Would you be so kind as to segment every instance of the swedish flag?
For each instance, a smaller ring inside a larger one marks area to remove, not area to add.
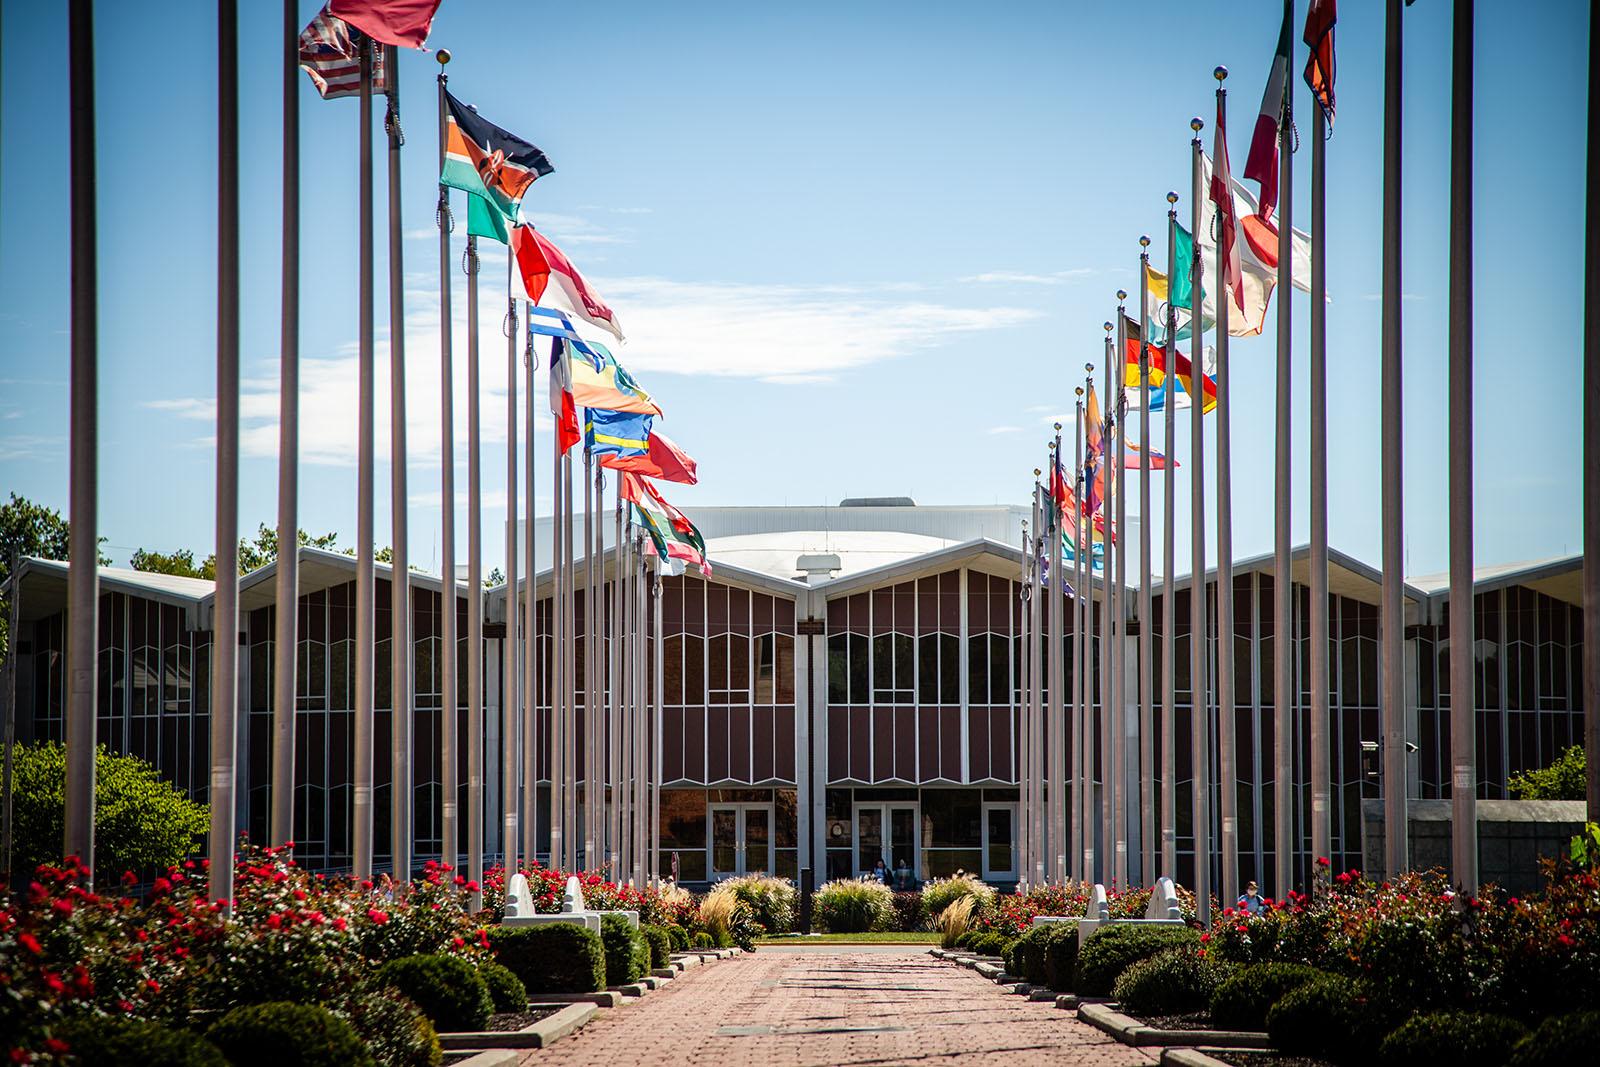
[[[648,454],[653,415],[589,408],[586,409],[585,444],[590,456],[615,455],[621,457],[642,456]]]

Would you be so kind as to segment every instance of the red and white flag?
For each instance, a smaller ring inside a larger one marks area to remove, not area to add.
[[[511,243],[527,299],[541,306],[567,310],[574,316],[610,333],[620,341],[625,339],[616,315],[582,276],[559,248],[531,226],[521,225],[512,229]]]
[[[613,454],[603,455],[600,460],[602,466],[611,469],[630,472],[665,481],[692,485],[698,483],[696,461],[660,432],[652,430],[648,440],[648,452],[643,455],[625,456]]]
[[[1244,172],[1244,178],[1260,182],[1260,213],[1263,219],[1271,219],[1275,212],[1279,180],[1279,134],[1289,76],[1289,65],[1291,44],[1290,7],[1286,5],[1279,40],[1260,107]]]
[[[566,342],[562,337],[553,338],[550,366],[549,391],[549,405],[554,421],[557,451],[564,454],[580,441],[582,437],[572,386],[572,379]]]
[[[1311,49],[1304,72],[1305,79],[1312,92],[1314,98],[1325,113],[1331,127],[1335,111],[1335,91],[1336,59],[1334,43],[1334,29],[1337,18],[1337,0],[1310,0],[1302,40]]]
[[[441,0],[328,0],[325,11],[355,27],[381,43],[416,49],[422,49],[430,30],[433,18]]]
[[[1237,238],[1237,225],[1232,188],[1233,184],[1227,150],[1224,108],[1219,94],[1213,165],[1209,194],[1209,198],[1216,207],[1216,218],[1219,235],[1219,245],[1225,292],[1230,293],[1241,312],[1245,310],[1241,261]]]

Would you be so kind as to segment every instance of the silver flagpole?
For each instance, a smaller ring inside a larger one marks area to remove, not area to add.
[[[1030,748],[1033,694],[1032,645],[1032,565],[1029,557],[1032,546],[1030,527],[1038,522],[1038,485],[1036,468],[1029,520],[1023,521],[1021,535],[1022,562],[1018,594],[1021,600],[1018,621],[1021,639],[1019,653],[1020,704],[1017,777],[1021,796],[1020,845],[1021,863],[1018,876],[1025,882],[1031,880],[1033,867],[1033,833],[1035,808],[1032,785]]]
[[[1154,719],[1151,615],[1153,603],[1152,584],[1152,544],[1149,523],[1151,512],[1150,472],[1150,350],[1151,320],[1149,304],[1149,235],[1141,235],[1139,391],[1141,446],[1144,450],[1139,479],[1140,507],[1140,585],[1138,606],[1139,744],[1140,877],[1143,884],[1154,885],[1156,844],[1154,820]]]
[[[1113,586],[1115,638],[1113,643],[1114,743],[1115,765],[1112,778],[1116,803],[1114,829],[1115,839],[1116,883],[1123,887],[1129,886],[1128,843],[1129,794],[1128,767],[1128,722],[1126,692],[1126,569],[1127,543],[1122,539],[1117,546]],[[1118,289],[1118,350],[1113,357],[1114,375],[1111,393],[1116,439],[1110,455],[1115,479],[1115,538],[1125,538],[1126,500],[1126,400],[1125,377],[1126,328],[1125,290]]]
[[[481,886],[484,872],[484,681],[481,480],[481,440],[478,276],[480,267],[476,237],[469,233],[466,244],[468,343],[467,419],[468,425],[468,513],[467,612],[468,679],[467,766],[468,788],[467,842],[469,879]],[[472,893],[471,908],[481,908],[482,894]]]
[[[1221,898],[1229,907],[1238,898],[1238,871],[1235,682],[1233,646],[1234,608],[1232,577],[1231,442],[1231,410],[1229,308],[1227,299],[1219,300],[1216,331],[1217,365],[1216,374],[1217,496],[1217,673],[1221,838]],[[1284,425],[1280,424],[1278,482],[1278,509],[1281,517],[1286,516],[1289,496],[1287,456],[1289,444]],[[1287,388],[1288,345],[1279,361],[1279,417],[1287,421],[1289,408],[1282,390]],[[1228,76],[1225,66],[1216,68],[1218,121],[1225,122],[1227,93],[1221,82]],[[1194,344],[1192,367],[1196,376],[1204,372],[1199,341]],[[1290,288],[1279,285],[1280,309],[1287,308]],[[1222,276],[1222,258],[1219,252],[1219,293],[1227,297]],[[1203,387],[1197,386],[1199,405],[1191,410],[1203,413]],[[1282,200],[1286,207],[1289,195],[1285,189]],[[1288,896],[1280,887],[1279,899]],[[1289,573],[1285,563],[1279,573]],[[1287,524],[1280,529],[1287,538]],[[1287,664],[1290,657],[1278,657]]]
[[[1585,634],[1600,634],[1600,19],[1591,17],[1589,27],[1589,58],[1586,190],[1584,337],[1583,510],[1583,623]],[[1591,822],[1600,822],[1600,714],[1585,715],[1584,740],[1586,755],[1586,819]],[[1586,640],[1582,651],[1584,707],[1600,709],[1600,640]]]
[[[634,881],[632,834],[634,816],[632,762],[633,723],[631,717],[631,642],[632,603],[631,546],[627,541],[627,526],[624,521],[619,526],[617,543],[615,547],[617,566],[614,577],[618,607],[614,637],[616,664],[616,688],[614,697],[619,725],[618,751],[619,773],[614,784],[618,798],[618,881],[625,877]],[[619,496],[618,506],[619,516],[626,510]]]
[[[1085,785],[1087,778],[1084,772],[1085,764],[1087,710],[1084,698],[1084,607],[1086,594],[1093,594],[1084,578],[1087,547],[1083,529],[1082,503],[1084,494],[1082,479],[1083,459],[1083,388],[1076,387],[1074,490],[1075,501],[1072,513],[1074,552],[1074,583],[1072,639],[1072,679],[1073,713],[1071,727],[1071,761],[1068,772],[1073,780],[1070,837],[1072,877],[1081,882],[1085,876]]]
[[[1295,600],[1293,596],[1291,522],[1292,488],[1291,470],[1292,392],[1292,223],[1293,77],[1286,77],[1279,126],[1278,278],[1275,501],[1274,640],[1293,641],[1295,630]],[[1274,807],[1275,896],[1283,900],[1296,883],[1296,846],[1300,839],[1295,809],[1295,755],[1299,722],[1295,656],[1274,655],[1275,762]],[[1285,0],[1285,19],[1291,17],[1293,0]]]
[[[1102,517],[1104,554],[1101,575],[1102,600],[1099,633],[1099,673],[1100,737],[1099,741],[1101,829],[1100,846],[1098,850],[1098,880],[1110,883],[1114,878],[1113,771],[1113,661],[1111,651],[1115,633],[1113,589],[1115,546],[1113,539],[1112,507],[1115,485],[1110,468],[1113,433],[1111,375],[1115,341],[1113,323],[1105,322],[1105,401],[1101,421],[1101,450],[1098,466],[1103,488],[1100,511]]]
[[[1383,166],[1382,345],[1381,349],[1382,583],[1380,614],[1380,658],[1385,856],[1384,874],[1393,878],[1409,867],[1404,661],[1403,424],[1402,397],[1403,380],[1401,214],[1401,87],[1403,40],[1403,0],[1387,0]]]
[[[1209,925],[1211,884],[1209,688],[1208,679],[1204,497],[1203,389],[1198,361],[1193,361],[1191,373],[1191,591],[1190,614],[1192,796],[1192,824],[1195,864],[1194,887],[1201,926]],[[1206,191],[1201,188],[1201,119],[1195,117],[1190,124],[1196,135],[1192,140],[1192,224],[1194,256],[1191,271],[1196,295],[1204,281],[1201,251],[1201,204]],[[1192,299],[1196,311],[1191,346],[1197,357],[1203,342],[1201,300]],[[1219,293],[1219,305],[1227,293]]]
[[[659,566],[651,580],[653,621],[652,630],[653,671],[651,695],[652,718],[651,755],[652,762],[651,783],[651,812],[649,826],[651,849],[651,880],[659,884],[661,867],[660,846],[660,798],[662,778],[662,733],[663,727],[662,704],[664,690],[663,627],[663,592]]]
[[[235,0],[220,0],[218,7],[218,200],[216,545],[211,698],[210,887],[212,900],[232,900],[237,768],[238,533],[239,365],[239,258],[237,10]],[[74,499],[70,583],[82,572],[93,574],[98,552],[92,511],[89,519],[87,552],[79,556],[76,503]],[[370,107],[370,46],[362,45],[363,107]],[[90,710],[88,720],[89,760],[94,760],[93,687],[85,694],[71,693],[74,709],[80,696],[87,696]],[[89,659],[72,658],[74,691],[82,676],[81,664],[94,662],[94,632],[90,631]],[[370,238],[370,179],[363,185],[365,234]],[[363,275],[370,300],[370,240],[364,247]],[[92,830],[81,859],[93,870]],[[80,278],[74,277],[74,297],[78,298]],[[369,153],[370,140],[363,136],[363,153]],[[92,814],[93,777],[88,792]],[[73,826],[69,820],[69,853]],[[79,353],[74,351],[75,373]],[[83,616],[74,610],[73,621]]]
[[[536,552],[535,381],[536,365],[533,326],[532,302],[525,305],[526,330],[523,361],[527,380],[524,396],[525,470],[525,501],[523,521],[524,558],[526,562],[523,637],[525,715],[521,736],[524,791],[522,809],[523,853],[530,865],[538,861],[538,771],[539,702],[538,573]]]
[[[574,871],[577,867],[577,852],[582,839],[582,828],[578,819],[578,767],[577,730],[578,725],[576,651],[576,570],[573,544],[574,522],[574,495],[572,458],[569,450],[561,454],[561,473],[563,512],[559,543],[562,553],[564,603],[563,607],[563,746],[562,760],[565,775],[563,820],[566,828],[563,857],[563,870]]]
[[[519,619],[519,582],[517,520],[519,514],[518,447],[518,326],[513,288],[515,257],[507,247],[507,309],[502,329],[507,340],[506,359],[507,384],[506,429],[506,512],[504,541],[506,562],[505,607],[505,637],[503,643],[501,740],[502,862],[508,878],[518,869],[520,837],[519,825],[520,801],[519,784],[522,756],[520,743],[522,706]]]
[[[400,149],[405,140],[400,125],[397,48],[386,45],[387,102],[389,251],[392,545],[391,566],[391,847],[394,878],[407,881],[411,873],[413,840],[413,805],[414,657],[412,603],[408,547],[408,518],[404,290]]]
[[[598,642],[599,630],[595,575],[594,530],[598,519],[592,487],[596,476],[592,451],[585,441],[583,489],[584,510],[583,541],[585,554],[583,711],[584,719],[583,749],[584,755],[584,868],[597,870],[597,812],[602,801],[598,800],[599,787],[595,756],[598,743],[596,725]]]
[[[1451,177],[1451,291],[1449,392],[1450,488],[1450,597],[1449,602],[1452,794],[1452,881],[1464,894],[1475,895],[1478,890],[1476,767],[1475,658],[1464,651],[1475,648],[1473,576],[1473,258],[1473,209],[1474,0],[1455,0],[1453,22]],[[1323,114],[1317,107],[1319,132]]]
[[[372,194],[373,172],[371,125],[373,55],[371,41],[363,35],[361,47],[361,87],[359,151],[360,194],[359,223],[360,274],[359,291],[358,448],[357,531],[355,593],[355,628],[353,834],[352,874],[358,879],[370,879],[373,872],[373,813],[375,684],[374,472],[375,375],[373,250],[374,232]]]
[[[458,676],[459,646],[457,622],[455,552],[455,474],[453,414],[453,354],[450,265],[450,234],[453,227],[447,187],[439,183],[436,219],[439,230],[441,434],[440,441],[441,488],[441,531],[440,672],[441,850],[443,862],[455,867],[460,856],[457,806],[459,801],[458,726]],[[436,57],[441,66],[437,77],[438,105],[439,163],[442,174],[447,138],[445,95],[448,80],[443,68],[450,60],[450,52],[441,48]]]
[[[566,627],[565,607],[567,603],[564,524],[566,509],[566,482],[563,477],[564,453],[560,446],[558,426],[553,429],[551,457],[551,487],[552,501],[550,649],[548,660],[550,720],[547,772],[550,782],[550,833],[549,866],[566,870],[566,849],[570,834],[570,823],[566,817],[568,799],[566,772],[568,746],[566,712],[571,700],[565,653],[570,632]],[[552,412],[556,409],[556,376],[553,364],[547,380]],[[552,362],[556,356],[552,346]]]
[[[280,846],[294,839],[294,804],[297,671],[298,484],[299,302],[299,180],[298,37],[300,30],[296,0],[284,0],[284,23],[282,208],[281,300],[277,557],[275,581],[275,608],[272,768],[270,844]]]
[[[1310,460],[1308,503],[1310,514],[1308,656],[1311,696],[1309,738],[1311,793],[1311,832],[1313,857],[1329,859],[1332,851],[1330,731],[1327,486],[1325,243],[1328,237],[1325,212],[1325,144],[1328,120],[1321,107],[1315,105],[1312,144],[1311,222],[1312,227],[1308,425]]]
[[[1066,707],[1064,683],[1064,569],[1061,519],[1065,480],[1062,470],[1060,423],[1055,423],[1056,434],[1052,447],[1052,510],[1047,527],[1049,532],[1049,571],[1045,589],[1048,595],[1048,704],[1046,710],[1047,756],[1047,779],[1046,792],[1049,814],[1048,849],[1048,880],[1056,885],[1065,882],[1067,875],[1066,866],[1069,854],[1066,837],[1066,775],[1062,772],[1067,753],[1065,743]],[[1057,475],[1062,479],[1057,487]]]
[[[1043,491],[1036,485],[1033,539],[1029,546],[1033,576],[1030,598],[1031,613],[1030,628],[1031,647],[1029,658],[1033,697],[1029,714],[1027,770],[1032,794],[1033,825],[1031,835],[1031,884],[1040,885],[1045,883],[1048,866],[1046,861],[1048,824],[1044,791],[1044,716],[1046,704],[1046,653],[1044,631],[1046,617],[1045,600],[1048,591],[1042,564],[1046,527]]]
[[[607,597],[611,610],[608,631],[610,637],[606,661],[609,673],[608,699],[606,704],[609,728],[605,745],[612,799],[608,814],[608,857],[611,863],[613,880],[620,880],[622,876],[620,849],[623,823],[622,740],[621,702],[622,690],[620,677],[622,639],[622,501],[620,493],[620,480],[616,480],[614,507],[614,541],[611,552],[612,574]]]
[[[1080,762],[1084,796],[1082,835],[1083,865],[1080,878],[1091,883],[1095,877],[1096,836],[1095,793],[1096,733],[1096,677],[1099,660],[1096,642],[1095,578],[1093,563],[1094,528],[1092,515],[1087,506],[1093,491],[1093,479],[1087,466],[1090,427],[1086,399],[1080,421],[1084,439],[1084,461],[1080,466],[1080,554],[1085,556],[1083,571],[1086,588],[1082,609],[1083,631],[1082,650],[1083,674],[1080,683],[1083,720],[1081,730],[1083,741]],[[1092,364],[1085,363],[1085,392],[1092,387]]]
[[[1168,461],[1163,482],[1164,504],[1162,639],[1161,796],[1161,875],[1177,878],[1175,701],[1176,697],[1176,611],[1175,607],[1176,473],[1176,343],[1177,323],[1173,289],[1177,275],[1177,205],[1179,194],[1169,190],[1168,230],[1169,244],[1168,270],[1169,294],[1166,322],[1166,353],[1163,375],[1165,448]],[[1191,321],[1198,324],[1200,316],[1193,313],[1195,287],[1191,278]]]

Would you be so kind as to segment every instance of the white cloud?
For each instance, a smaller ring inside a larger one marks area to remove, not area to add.
[[[967,283],[1002,284],[1059,285],[1070,279],[1100,273],[1092,268],[1077,268],[1041,274],[1007,270],[990,271],[964,277],[959,280]]]
[[[989,428],[986,433],[990,435],[1001,435],[1012,434],[1021,432],[1022,428],[1015,426],[1003,425]]]

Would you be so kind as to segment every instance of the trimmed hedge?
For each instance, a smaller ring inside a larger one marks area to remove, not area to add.
[[[600,935],[578,924],[564,922],[518,927],[490,926],[487,933],[496,959],[522,981],[528,993],[578,993],[604,990],[607,983],[606,958]]]
[[[668,928],[651,925],[641,925],[640,932],[646,943],[649,953],[649,966],[653,969],[668,967],[670,961],[670,956],[673,946],[673,940]]]
[[[478,964],[478,971],[488,991],[495,1013],[521,1012],[526,1010],[529,1000],[524,983],[510,970],[498,962],[485,961]]]
[[[649,967],[650,951],[644,938],[625,917],[615,914],[608,914],[602,917],[602,940],[604,948],[607,985],[616,986],[634,983],[644,976]]]
[[[1600,1011],[1587,1011],[1544,1019],[1536,1030],[1518,1045],[1509,1061],[1511,1067],[1564,1067],[1589,1060],[1600,1046]]]
[[[379,1067],[440,1067],[443,1056],[435,1028],[421,1009],[410,1000],[389,988],[373,988],[358,994],[339,1009],[339,1014],[350,1022]]]
[[[997,957],[1004,957],[1007,946],[1012,942],[1001,933],[981,933],[971,941],[971,951],[978,955]]]
[[[1189,946],[1165,950],[1155,956],[1133,963],[1123,971],[1114,984],[1113,995],[1124,1010],[1143,1015],[1186,1014],[1203,1010],[1208,1006],[1215,991],[1231,972],[1231,965],[1210,961]]]
[[[494,1008],[488,987],[476,968],[461,957],[435,954],[411,956],[387,962],[376,971],[375,980],[402,993],[418,1006],[438,1030],[446,1032],[481,1031],[486,1026]]]
[[[1190,928],[1181,926],[1146,926],[1135,923],[1115,923],[1098,929],[1087,938],[1079,951],[1073,991],[1082,996],[1109,997],[1118,976],[1133,963],[1149,958],[1171,948],[1200,945],[1199,934]]]
[[[1044,985],[1046,981],[1045,951],[1051,928],[1046,925],[1031,926],[1009,945],[1005,952],[1006,971],[1032,985]]]
[[[68,1044],[74,1062],[82,1067],[123,1067],[127,1064],[137,1064],[141,1067],[227,1067],[227,1061],[216,1045],[198,1034],[172,1029],[153,1022],[125,1019],[95,1017],[75,1019],[55,1028],[55,1036]]]
[[[1439,1012],[1414,1017],[1387,1036],[1381,1044],[1381,1062],[1401,1067],[1412,1065],[1439,1064],[1451,1067],[1500,1067],[1510,1059],[1513,1050],[1530,1032],[1521,1023],[1505,1016],[1465,1012]]]
[[[1079,947],[1076,922],[1048,923],[1051,934],[1046,942],[1045,955],[1045,982],[1050,989],[1060,992],[1070,992],[1074,987]]]
[[[1400,1019],[1396,1018],[1403,1010],[1390,1001],[1370,997],[1363,985],[1342,976],[1328,974],[1288,991],[1268,1012],[1267,1029],[1272,1045],[1285,1054],[1321,1057],[1342,1065],[1366,1065],[1376,1058],[1381,1041]]]
[[[1272,1006],[1288,992],[1322,976],[1324,972],[1303,964],[1271,962],[1247,966],[1235,972],[1218,987],[1211,999],[1210,1010],[1212,1024],[1219,1029],[1260,1032],[1265,1030],[1267,1015]]]
[[[279,1067],[291,1063],[306,1067],[375,1067],[375,1061],[352,1025],[322,1006],[271,1001],[264,1004],[239,1006],[229,1011],[207,1029],[205,1036],[219,1049],[231,1067]]]
[[[690,945],[690,936],[688,930],[676,924],[665,927],[671,939],[671,947],[673,951],[685,951]]]

